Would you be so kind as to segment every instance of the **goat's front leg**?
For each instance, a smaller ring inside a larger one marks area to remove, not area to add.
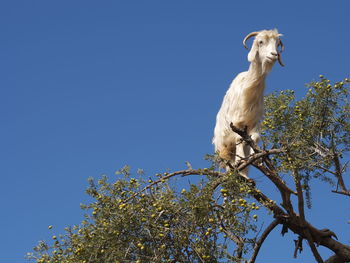
[[[236,147],[236,164],[242,160],[244,160],[249,156],[251,149],[251,147],[245,143],[245,142],[241,140]],[[241,171],[241,175],[248,179],[249,179],[248,174],[248,167],[247,167]]]
[[[255,143],[255,144],[259,144],[258,143],[260,140],[260,133],[256,130],[258,129],[253,129],[249,134],[251,138]],[[250,154],[254,154],[254,150],[250,147],[249,155]]]

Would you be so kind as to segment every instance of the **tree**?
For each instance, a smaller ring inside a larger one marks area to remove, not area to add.
[[[293,91],[283,91],[269,95],[265,100],[266,113],[262,126],[262,147],[256,145],[246,132],[231,125],[232,131],[238,133],[242,138],[242,142],[250,145],[255,152],[225,172],[219,170],[218,163],[223,162],[215,155],[207,156],[211,167],[194,170],[188,162],[186,170],[158,174],[147,179],[141,170],[137,176],[132,176],[129,167],[125,167],[118,172],[120,178],[113,183],[105,176],[97,181],[89,180],[90,186],[86,192],[96,200],[81,208],[87,211],[81,224],[66,228],[66,234],[54,236],[51,244],[41,241],[28,257],[39,262],[222,262],[255,262],[259,251],[269,233],[278,225],[282,225],[282,236],[288,231],[294,232],[298,237],[294,245],[295,257],[305,243],[309,246],[317,262],[350,262],[350,246],[338,241],[335,233],[328,229],[317,229],[305,216],[305,207],[311,207],[311,180],[320,180],[328,184],[334,193],[350,196],[343,177],[348,164],[343,162],[343,156],[350,150],[350,104],[348,98],[349,79],[330,84],[329,80],[320,75],[320,80],[308,84],[309,89],[305,97],[297,100]],[[272,193],[259,191],[259,185],[253,180],[249,180],[238,173],[249,165],[254,167],[280,191],[279,199],[273,200],[268,196]],[[260,208],[271,215],[271,224],[261,233],[257,234],[258,224],[256,212]],[[188,188],[177,191],[173,183],[177,177],[199,176],[199,184],[190,184]],[[317,250],[320,245],[333,251],[334,255],[324,261]]]

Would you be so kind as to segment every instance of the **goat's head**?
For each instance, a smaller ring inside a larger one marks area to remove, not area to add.
[[[254,61],[259,62],[265,67],[271,69],[277,59],[281,66],[285,66],[284,65],[281,59],[281,53],[284,49],[284,45],[280,39],[281,34],[278,33],[277,29],[272,30],[265,30],[251,33],[246,36],[243,41],[243,45],[247,50],[246,41],[250,38],[255,36],[255,38],[251,49],[248,55],[248,61],[252,62]]]

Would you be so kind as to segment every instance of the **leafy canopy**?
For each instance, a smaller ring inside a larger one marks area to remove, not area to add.
[[[258,213],[272,211],[271,206],[281,202],[257,197],[263,195],[254,183],[237,176],[238,171],[234,169],[228,172],[220,172],[217,168],[217,156],[208,156],[212,163],[209,168],[193,169],[189,166],[187,170],[170,173],[162,173],[148,178],[140,171],[133,177],[128,166],[117,172],[117,179],[112,180],[104,176],[96,182],[90,178],[87,192],[95,201],[80,207],[85,211],[84,220],[79,224],[65,229],[65,234],[53,235],[51,242],[40,241],[32,253],[28,253],[28,257],[39,263],[48,262],[104,262],[108,263],[127,262],[237,262],[251,253],[257,240],[257,230],[262,227],[258,219]],[[297,101],[293,91],[289,90],[271,94],[265,98],[266,113],[262,125],[262,143],[264,149],[282,149],[279,153],[272,156],[271,160],[279,178],[295,179],[296,172],[300,176],[309,207],[311,205],[309,180],[316,178],[334,184],[336,177],[327,171],[339,169],[334,161],[335,156],[341,157],[349,150],[350,134],[348,89],[349,79],[331,84],[329,80],[320,75],[320,80],[309,83],[306,96]],[[190,185],[180,191],[176,191],[174,178],[181,176],[198,176],[199,183]],[[262,207],[267,208],[258,211]]]

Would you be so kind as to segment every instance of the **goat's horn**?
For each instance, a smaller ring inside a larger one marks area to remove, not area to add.
[[[252,32],[250,33],[244,38],[243,43],[244,46],[247,50],[248,48],[246,45],[246,41],[250,38],[257,35],[258,34],[260,33],[258,32]]]
[[[282,41],[279,39],[279,46],[281,46],[281,52],[283,52],[285,48],[285,47]]]
[[[283,67],[285,66],[283,62],[282,63],[281,55],[282,54],[278,53],[278,60],[279,64]]]

